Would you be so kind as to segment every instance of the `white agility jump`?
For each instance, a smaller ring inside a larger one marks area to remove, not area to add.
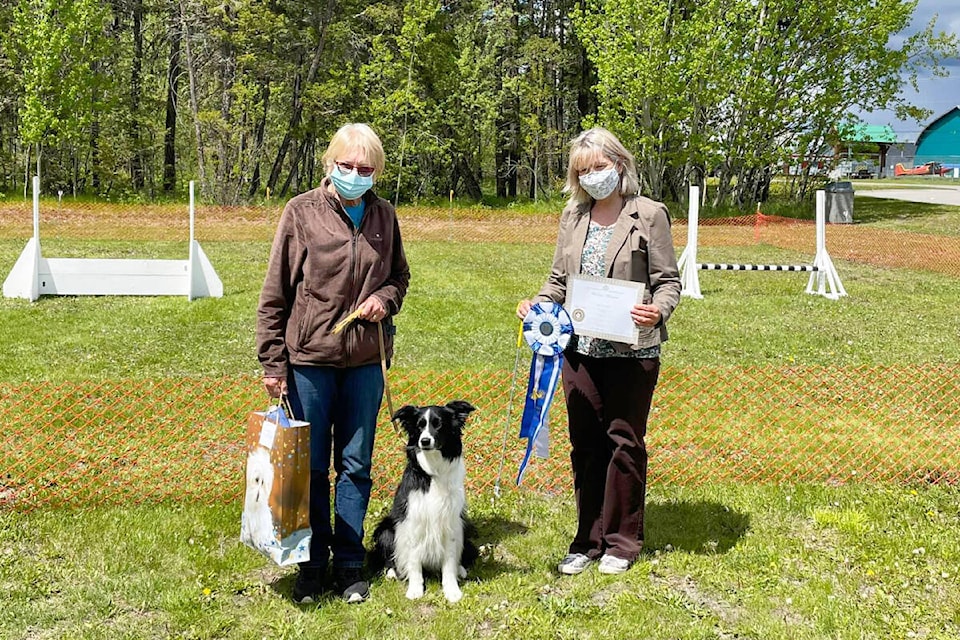
[[[40,179],[36,175],[33,179],[33,237],[29,240],[3,285],[3,296],[10,298],[23,298],[35,301],[42,295],[118,295],[165,296],[186,295],[190,301],[202,297],[223,297],[223,284],[194,236],[195,217],[194,194],[194,182],[190,181],[189,224],[189,256],[187,260],[130,259],[44,258],[41,251],[39,228],[39,203]]]
[[[825,208],[825,192],[821,190],[816,192],[816,252],[813,263],[796,265],[754,264],[697,263],[697,252],[699,208],[699,186],[690,186],[687,244],[678,261],[681,274],[682,288],[681,295],[698,299],[702,299],[698,275],[700,270],[748,271],[809,272],[810,276],[805,293],[821,295],[834,300],[846,294],[838,274],[826,249],[825,236],[826,221]]]

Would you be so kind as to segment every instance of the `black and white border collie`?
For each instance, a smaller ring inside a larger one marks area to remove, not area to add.
[[[406,451],[408,461],[395,495],[391,511],[379,524],[373,534],[374,547],[370,556],[370,567],[375,571],[386,570],[387,577],[408,580],[407,599],[418,599],[424,595],[424,570],[440,572],[444,596],[450,602],[457,602],[463,597],[457,578],[466,578],[466,567],[471,566],[478,556],[478,550],[469,538],[475,532],[467,518],[464,484],[466,470],[462,455],[462,429],[467,418],[475,408],[467,402],[457,400],[442,406],[403,406],[392,416],[402,425],[408,436]]]

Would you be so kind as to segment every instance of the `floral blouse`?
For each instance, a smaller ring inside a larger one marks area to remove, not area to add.
[[[581,257],[581,274],[599,277],[606,277],[605,254],[614,229],[614,225],[602,226],[591,220],[589,226]],[[655,358],[660,356],[660,345],[631,351],[625,354],[618,353],[613,347],[611,342],[603,339],[586,336],[577,336],[577,342],[576,351],[581,354],[593,357],[616,357]]]

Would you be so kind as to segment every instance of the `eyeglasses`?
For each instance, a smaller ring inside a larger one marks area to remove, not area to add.
[[[372,175],[375,171],[375,167],[356,165],[347,162],[335,161],[335,165],[344,173],[349,173],[355,170],[359,176],[368,177]]]
[[[614,163],[606,159],[595,161],[591,166],[583,167],[578,169],[578,175],[583,176],[589,173],[597,171],[602,171],[611,168],[614,164]]]

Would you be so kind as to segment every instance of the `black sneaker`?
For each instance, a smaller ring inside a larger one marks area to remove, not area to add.
[[[336,581],[336,588],[342,595],[343,600],[349,603],[360,603],[366,600],[369,596],[369,585],[362,575],[361,569],[357,568],[339,568],[335,569]]]
[[[323,569],[307,568],[301,568],[298,573],[292,589],[292,598],[294,602],[301,604],[307,604],[316,602],[324,589],[323,581],[325,572]]]

